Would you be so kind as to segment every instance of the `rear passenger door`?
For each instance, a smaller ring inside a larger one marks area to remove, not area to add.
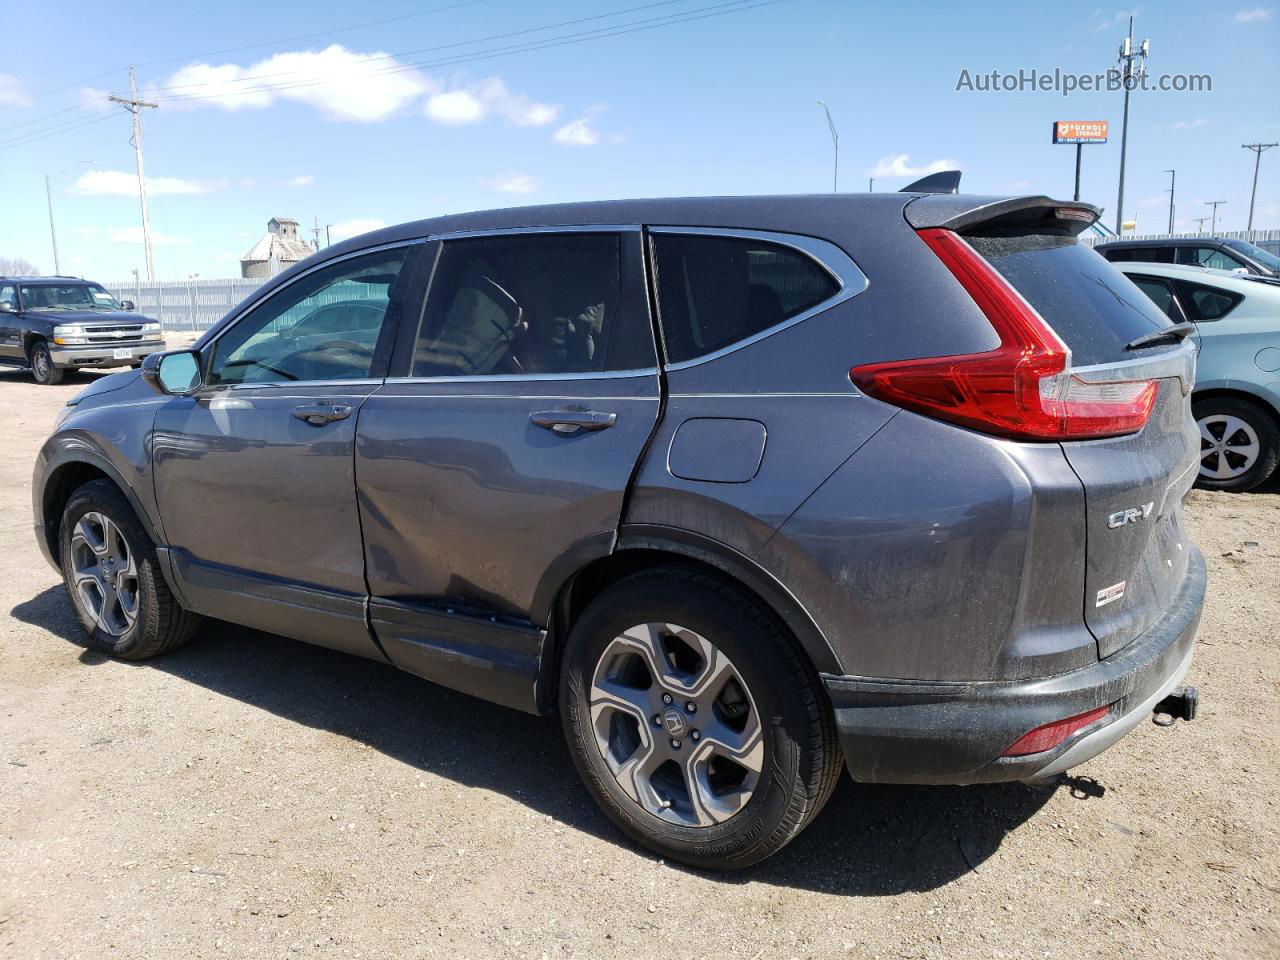
[[[657,422],[660,403],[656,351],[648,307],[639,227],[597,227],[458,235],[439,239],[425,307],[405,323],[389,379],[361,409],[357,433],[356,471],[373,629],[387,654],[398,666],[438,682],[523,709],[533,709],[542,635],[556,589],[580,565],[611,552],[629,480]]]

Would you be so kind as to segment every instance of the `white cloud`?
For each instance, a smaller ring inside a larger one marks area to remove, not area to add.
[[[158,97],[175,97],[192,106],[211,104],[229,110],[266,108],[281,99],[309,104],[332,119],[368,122],[383,120],[420,95],[437,89],[439,84],[415,70],[403,70],[403,65],[383,52],[359,53],[334,43],[323,50],[277,53],[246,68],[235,64],[192,63],[170,76],[163,87],[150,91]]]
[[[488,186],[497,191],[506,193],[521,194],[528,194],[536,192],[539,186],[536,180],[528,174],[514,173],[505,173],[487,182]]]
[[[1095,17],[1103,17],[1095,25],[1095,32],[1101,32],[1116,27],[1127,26],[1130,16],[1136,19],[1143,9],[1139,7],[1129,10],[1118,10],[1108,18],[1102,15],[1101,11],[1095,12]]]
[[[385,220],[374,218],[357,218],[333,224],[328,229],[329,238],[333,241],[342,240],[385,227],[387,225]]]
[[[1175,130],[1191,129],[1205,126],[1208,122],[1202,118],[1197,118],[1189,121],[1183,120],[1179,120],[1171,124],[1170,129]]]
[[[6,74],[0,74],[0,105],[24,107],[30,106],[32,101],[25,92],[22,84],[17,77]]]
[[[109,91],[92,87],[82,87],[79,92],[80,101],[82,106],[97,113],[104,113],[118,108],[108,100]]]
[[[587,117],[580,117],[563,126],[557,130],[553,136],[553,140],[558,143],[579,146],[590,146],[599,142],[600,134],[592,128]]]
[[[436,122],[445,125],[463,125],[481,122],[485,115],[485,108],[478,98],[467,90],[457,90],[435,95],[428,100],[426,107],[426,115]]]
[[[425,109],[426,115],[435,122],[447,125],[463,125],[481,122],[490,114],[496,114],[515,126],[534,127],[545,126],[557,119],[562,109],[560,105],[535,101],[525,95],[512,92],[501,78],[492,76],[473,83],[437,92],[428,99]]]
[[[291,178],[285,181],[285,186],[292,187],[309,187],[315,183],[315,177],[311,175],[300,175]]]
[[[1273,16],[1274,8],[1266,8],[1258,7],[1238,11],[1233,18],[1236,23],[1249,23],[1269,20]]]
[[[880,159],[875,166],[868,171],[868,177],[919,177],[944,170],[955,169],[959,166],[953,159],[939,159],[923,165],[912,165],[908,154],[887,155]]]
[[[137,176],[133,173],[110,170],[91,170],[82,174],[72,187],[74,192],[87,195],[135,196],[138,191]],[[202,194],[218,188],[225,184],[200,182],[172,177],[147,177],[148,195]]]

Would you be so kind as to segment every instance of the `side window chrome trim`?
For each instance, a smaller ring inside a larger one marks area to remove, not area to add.
[[[276,295],[290,288],[298,282],[318,271],[358,257],[399,248],[423,244],[429,238],[419,237],[410,239],[381,244],[354,251],[327,259],[301,272],[287,282],[264,293],[260,293],[247,303],[203,346],[202,350],[213,345],[259,306]]]
[[[445,241],[461,239],[516,235],[580,233],[638,233],[642,227],[638,224],[575,224],[576,225],[483,228],[470,229],[430,235],[428,239],[432,241]]]
[[[591,380],[626,379],[645,376],[656,376],[659,372],[656,367],[627,370],[567,373],[539,373],[482,375],[417,377],[413,376],[399,377],[389,377],[384,381],[388,384],[437,383],[486,383]]]
[[[665,371],[678,371],[709,362],[751,345],[800,323],[864,292],[869,286],[869,279],[845,252],[829,241],[805,235],[744,229],[670,226],[649,226],[649,233],[655,235],[677,235],[710,236],[761,241],[794,249],[818,265],[835,280],[839,288],[833,296],[782,322],[727,346],[692,359],[663,365]]]

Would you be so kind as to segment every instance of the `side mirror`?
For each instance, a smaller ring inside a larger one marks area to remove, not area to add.
[[[120,301],[121,308],[126,311],[134,311],[136,307],[134,302],[128,299]]]
[[[16,312],[14,304],[10,301],[6,300],[0,300],[0,312],[4,312],[9,313]]]
[[[194,350],[181,350],[148,355],[143,362],[141,372],[143,379],[160,393],[179,396],[192,394],[202,386],[202,377],[200,363],[200,354]]]

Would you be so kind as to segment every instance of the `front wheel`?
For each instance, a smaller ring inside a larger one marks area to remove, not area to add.
[[[610,587],[586,608],[571,632],[562,668],[560,703],[565,731],[578,772],[605,813],[634,840],[662,855],[693,866],[721,869],[742,868],[770,856],[799,834],[824,805],[839,776],[841,758],[832,715],[813,667],[768,614],[740,590],[701,572],[672,568],[637,573]]]
[[[43,341],[37,341],[30,347],[29,358],[33,379],[40,385],[56,385],[62,382],[65,371],[54,364],[47,344]]]
[[[184,609],[171,593],[161,573],[153,545],[124,496],[109,480],[96,480],[76,489],[63,512],[60,535],[61,561],[66,589],[90,645],[117,658],[137,661],[163,653],[187,642],[199,624],[199,617]]]
[[[1194,403],[1193,410],[1200,432],[1201,446],[1198,485],[1204,488],[1238,492],[1247,491],[1265,482],[1275,470],[1280,459],[1280,431],[1274,419],[1260,403],[1241,397],[1217,396]]]

